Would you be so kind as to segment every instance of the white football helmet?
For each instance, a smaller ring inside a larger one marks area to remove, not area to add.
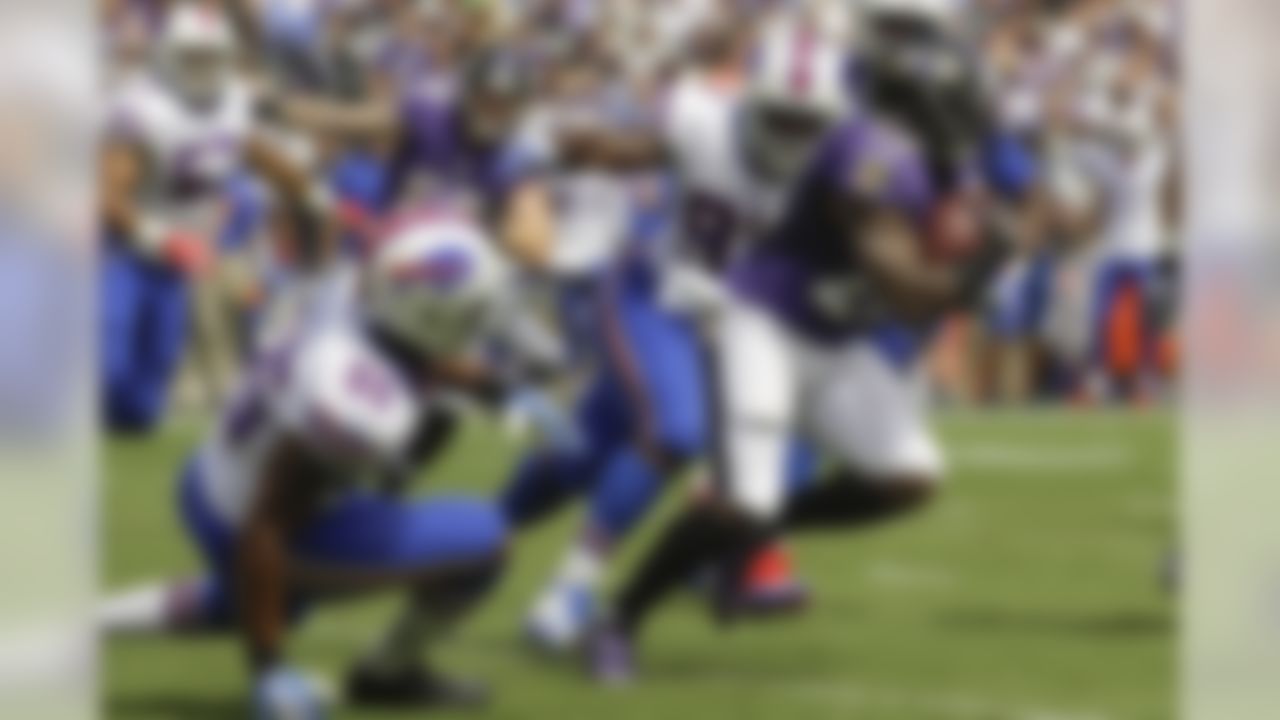
[[[446,355],[467,349],[495,321],[509,276],[507,266],[490,239],[476,225],[461,218],[428,217],[404,222],[391,231],[373,254],[366,269],[365,303],[368,316],[378,327],[425,355]]]
[[[202,2],[184,2],[174,4],[166,17],[156,47],[156,62],[160,76],[185,101],[198,109],[206,109],[215,105],[228,87],[233,76],[236,44],[232,28],[224,13],[215,5]]]
[[[827,131],[844,115],[849,105],[846,54],[839,36],[813,22],[812,18],[784,16],[773,19],[762,29],[751,68],[743,111],[742,139],[748,160],[754,170],[770,180],[781,181],[792,179],[805,168]]]

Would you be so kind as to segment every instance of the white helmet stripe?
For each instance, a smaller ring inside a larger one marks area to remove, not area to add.
[[[795,36],[791,44],[792,70],[790,78],[793,91],[800,96],[805,96],[810,92],[813,82],[816,41],[816,34],[808,24],[804,23],[796,29]]]

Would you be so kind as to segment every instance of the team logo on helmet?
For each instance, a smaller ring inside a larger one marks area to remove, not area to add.
[[[398,282],[406,283],[419,282],[430,285],[445,293],[450,293],[462,287],[468,280],[474,269],[471,256],[461,247],[453,246],[436,250],[427,255],[412,262],[397,267],[392,273],[392,277]]]

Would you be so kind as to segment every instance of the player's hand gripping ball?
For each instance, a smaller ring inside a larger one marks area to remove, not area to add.
[[[978,252],[982,243],[982,223],[979,211],[979,200],[973,193],[957,192],[939,203],[928,220],[926,241],[929,258],[937,262],[948,263],[963,262]]]

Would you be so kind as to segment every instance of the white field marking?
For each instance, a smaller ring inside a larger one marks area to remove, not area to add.
[[[1019,717],[1018,720],[1103,720],[1108,716],[1092,713],[1077,713],[1071,712],[1065,713],[1058,711],[1032,710]]]
[[[948,451],[949,460],[954,466],[980,470],[1008,470],[1046,473],[1092,471],[1120,471],[1136,467],[1137,456],[1133,447],[1111,442],[1073,443],[1053,443],[973,442],[953,445]]]
[[[1108,423],[1130,426],[1165,423],[1179,414],[1175,408],[1133,408],[1125,406],[1084,408],[1061,405],[1048,405],[1040,407],[935,407],[930,413],[943,421],[960,425],[979,424],[986,426],[1003,423],[1020,425],[1038,424],[1042,427],[1056,424],[1072,426],[1085,425],[1100,427]]]
[[[0,628],[0,691],[39,689],[50,687],[64,688],[69,679],[90,682],[95,650],[96,637],[90,625],[66,627],[51,622],[40,626],[18,628],[10,627]]]
[[[953,587],[957,582],[954,574],[938,568],[907,564],[885,560],[879,560],[870,564],[864,572],[867,581],[878,586],[897,589],[922,590],[938,591]]]
[[[332,675],[310,669],[303,669],[303,675],[307,681],[316,692],[322,704],[329,707],[335,706],[340,702],[342,695],[337,680]]]
[[[952,693],[930,695],[916,690],[862,687],[838,682],[787,683],[776,686],[776,691],[799,700],[837,707],[843,710],[893,709],[926,713],[962,720],[1109,720],[1109,716],[1100,712],[1053,709],[1004,703],[990,698]]]
[[[757,686],[764,692],[847,711],[860,711],[894,709],[906,712],[914,711],[959,720],[1113,720],[1111,715],[1094,711],[1038,707],[1032,704],[1005,703],[991,698],[955,693],[930,695],[918,689],[861,686],[833,678],[826,680],[772,682]],[[322,636],[330,640],[368,640],[369,633],[355,630],[350,623],[332,622],[308,625],[307,633],[313,637]],[[722,685],[740,691],[744,681],[737,674],[712,671],[698,674],[698,682],[708,685]],[[309,675],[325,696],[336,697],[337,691],[333,679]],[[750,681],[757,684],[761,681],[757,678]]]

